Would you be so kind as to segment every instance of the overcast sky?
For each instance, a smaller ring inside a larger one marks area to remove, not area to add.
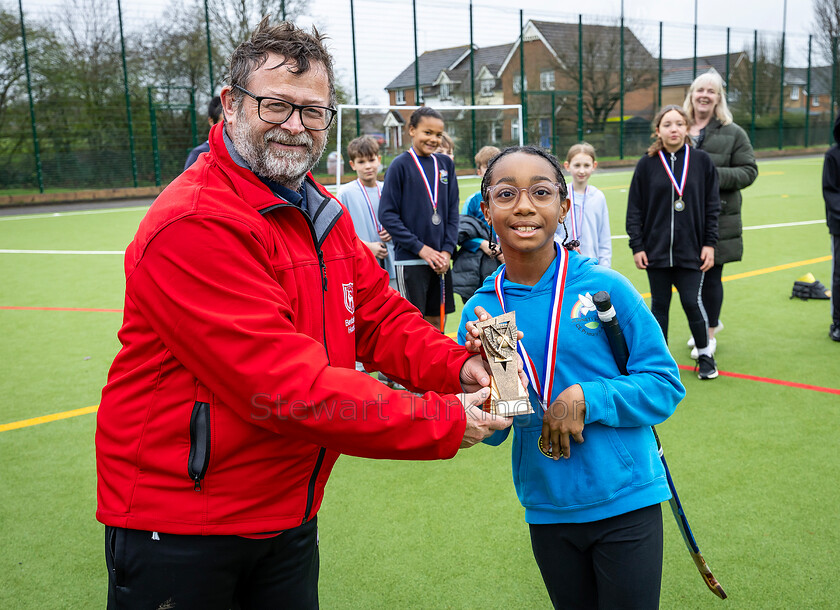
[[[383,87],[414,60],[411,0],[354,0],[359,91],[362,103],[388,103]],[[549,12],[545,7],[552,4],[543,0],[475,0],[473,4],[473,34],[476,45],[485,46],[513,42],[519,33],[519,9],[524,9],[524,18],[577,22],[577,13],[583,13],[585,21],[617,19],[621,11],[621,0],[588,0],[584,2],[557,2]],[[724,53],[726,49],[726,27],[730,26],[730,50],[735,51],[752,45],[752,29],[758,29],[761,37],[782,32],[784,0],[698,0],[698,54]],[[655,56],[658,51],[658,21],[664,21],[663,48],[665,57],[688,57],[693,53],[694,2],[690,0],[624,0],[624,10],[628,25]],[[469,43],[469,0],[417,0],[418,52]],[[307,16],[300,22],[313,21],[328,34],[340,78],[352,95],[353,71],[349,0],[312,0]],[[788,1],[787,14],[787,66],[807,66],[807,34],[813,31],[812,0]],[[813,62],[819,63],[815,48]]]

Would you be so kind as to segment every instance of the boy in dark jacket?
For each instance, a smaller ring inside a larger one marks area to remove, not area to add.
[[[831,237],[831,242],[833,263],[831,297],[832,320],[829,335],[832,340],[840,342],[840,181],[840,115],[837,116],[833,132],[836,144],[831,147],[825,155],[822,181],[827,223]]]

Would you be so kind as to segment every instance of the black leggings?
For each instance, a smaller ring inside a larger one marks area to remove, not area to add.
[[[719,317],[722,306],[723,297],[722,274],[723,264],[715,265],[705,273],[702,289],[702,302],[707,314],[709,327],[716,327],[719,323]]]
[[[554,608],[573,609],[657,609],[659,605],[663,551],[663,526],[660,504],[655,505],[603,520],[587,523],[530,525],[532,549]]]
[[[704,273],[698,270],[678,267],[647,268],[651,293],[651,311],[659,324],[667,343],[669,314],[672,293],[671,286],[675,286],[679,294],[682,306],[686,314],[690,330],[698,350],[708,346],[708,321],[701,297]]]

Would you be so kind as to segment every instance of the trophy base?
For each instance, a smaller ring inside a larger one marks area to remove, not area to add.
[[[492,400],[490,412],[495,415],[510,417],[535,413],[527,397],[522,398],[507,400]]]

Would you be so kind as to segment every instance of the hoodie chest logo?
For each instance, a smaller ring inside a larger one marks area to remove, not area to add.
[[[596,309],[591,295],[588,291],[587,293],[578,295],[578,300],[573,306],[571,310],[570,316],[576,329],[585,334],[591,336],[596,336],[599,332],[600,323],[597,317]]]

